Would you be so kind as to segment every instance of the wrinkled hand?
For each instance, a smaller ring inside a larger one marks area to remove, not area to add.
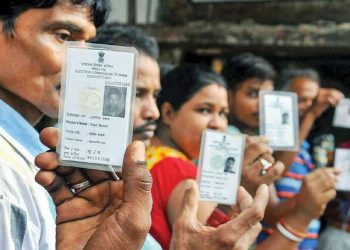
[[[284,170],[284,164],[278,161],[276,162],[272,155],[272,150],[267,144],[268,141],[266,137],[261,137],[253,136],[255,137],[248,136],[245,150],[242,171],[242,186],[244,186],[251,195],[255,195],[256,188],[262,184],[266,184],[269,185],[276,180],[280,178]],[[261,171],[263,167],[259,159],[264,159],[268,161],[273,164],[269,169],[265,176],[261,176]]]
[[[299,194],[295,196],[297,204],[297,210],[302,212],[305,215],[312,219],[319,218],[323,213],[325,209],[328,202],[335,198],[336,194],[335,186],[336,186],[338,170],[333,168],[321,168],[317,169],[304,177],[302,186]]]
[[[133,142],[126,150],[121,176],[124,181],[115,181],[112,177],[110,172],[59,166],[56,152],[46,152],[37,156],[35,162],[40,169],[35,180],[44,187],[50,194],[56,206],[57,215],[56,222],[56,249],[140,249],[149,230],[151,223],[150,211],[152,206],[151,189],[151,176],[145,165],[145,148],[142,142]],[[56,147],[58,139],[58,130],[54,128],[45,128],[40,135],[41,142],[52,149]],[[80,183],[85,180],[89,180],[93,185],[77,194],[73,194],[67,183],[74,184]]]
[[[321,116],[325,111],[331,107],[335,107],[344,97],[344,95],[339,91],[335,89],[331,88],[320,88],[318,95],[312,106],[310,110],[314,115],[317,118]]]
[[[173,225],[173,231],[170,249],[175,250],[209,249],[231,249],[242,250],[247,249],[255,240],[258,234],[261,230],[260,220],[262,220],[266,206],[268,202],[268,187],[265,185],[259,186],[254,201],[244,188],[240,187],[237,198],[237,210],[239,210],[237,217],[226,223],[216,228],[205,226],[197,220],[198,200],[198,190],[195,184],[187,190],[183,199],[182,212]]]

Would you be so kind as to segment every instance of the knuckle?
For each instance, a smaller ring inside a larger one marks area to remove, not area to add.
[[[285,166],[282,162],[278,161],[274,163],[274,171],[275,171],[277,175],[281,175],[285,168]]]
[[[243,250],[247,249],[246,246],[244,246],[241,244],[237,245],[234,247],[234,250]]]
[[[234,231],[233,233],[227,234],[220,234],[222,235],[220,239],[220,245],[223,247],[234,247],[238,240],[237,239],[235,234],[236,234]]]
[[[262,230],[262,225],[263,224],[259,223],[255,226],[255,230],[257,234],[261,232]]]
[[[252,225],[252,224],[256,224],[256,223],[261,221],[264,217],[264,214],[265,210],[262,206],[258,205],[256,205],[250,208],[251,210],[251,227]]]
[[[268,152],[269,146],[267,144],[263,143],[259,143],[258,142],[257,147],[258,152]]]
[[[150,173],[147,169],[143,169],[135,168],[133,173],[129,173],[135,177],[133,179],[138,182],[136,184],[138,189],[145,192],[150,192],[151,190],[152,184],[153,182],[152,177]]]
[[[124,225],[125,225],[125,231],[132,235],[136,237],[147,234],[151,226],[151,217],[149,216],[135,216],[135,214],[130,212],[126,212],[128,213],[122,213],[124,214],[118,216],[119,224]]]

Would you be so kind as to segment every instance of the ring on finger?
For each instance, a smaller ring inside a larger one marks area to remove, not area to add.
[[[89,180],[85,180],[85,181],[72,185],[70,185],[70,189],[75,193],[73,194],[77,194],[90,187],[91,185],[92,187],[92,183]]]
[[[262,158],[259,159],[259,160],[262,166],[262,168],[260,172],[261,177],[262,176],[265,176],[266,175],[268,170],[272,165],[273,164],[268,161]]]

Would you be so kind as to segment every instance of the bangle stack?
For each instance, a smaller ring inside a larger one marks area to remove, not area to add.
[[[300,242],[304,240],[304,238],[307,238],[309,234],[301,232],[293,228],[289,225],[282,219],[280,219],[276,226],[277,230],[286,238],[292,241],[296,242]]]

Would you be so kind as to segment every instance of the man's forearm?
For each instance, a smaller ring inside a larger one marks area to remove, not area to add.
[[[274,227],[277,222],[280,218],[284,217],[292,213],[296,210],[296,200],[295,198],[291,198],[281,202],[278,201],[278,197],[277,196],[276,191],[274,188],[270,188],[270,200],[267,206],[264,219],[269,225]]]

